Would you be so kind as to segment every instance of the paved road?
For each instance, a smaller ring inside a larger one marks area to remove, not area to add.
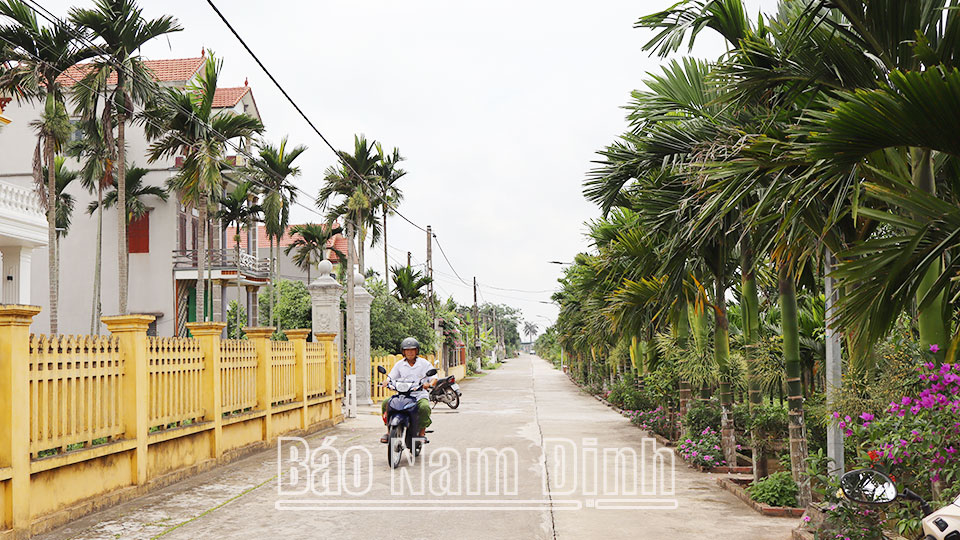
[[[703,539],[786,540],[797,519],[761,517],[715,484],[715,476],[692,470],[678,460],[671,476],[669,462],[657,492],[645,495],[656,455],[649,439],[625,419],[581,391],[562,374],[537,357],[525,355],[484,376],[466,382],[460,409],[435,408],[432,438],[422,459],[392,474],[385,461],[385,446],[376,441],[383,430],[378,409],[364,409],[359,417],[303,441],[314,450],[328,437],[328,447],[343,452],[347,463],[356,463],[348,456],[361,457],[359,468],[346,467],[342,493],[279,494],[276,450],[263,452],[80,520],[41,537],[46,540],[120,538],[138,539],[253,538],[506,538]],[[309,487],[304,479],[313,471],[314,489],[321,490],[322,466],[311,470],[293,459],[285,446],[281,480],[288,490]],[[646,468],[615,467],[615,456],[604,453],[604,449],[634,448]],[[463,452],[468,448],[500,449],[506,473],[484,466],[480,454]],[[646,478],[636,495],[630,492],[632,478]],[[334,452],[323,448],[315,454],[318,463]],[[555,450],[567,448],[566,460]],[[612,505],[641,508],[599,508]],[[409,495],[421,487],[424,495]]]

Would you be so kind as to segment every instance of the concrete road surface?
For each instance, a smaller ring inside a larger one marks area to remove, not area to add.
[[[786,540],[798,519],[762,517],[715,484],[715,475],[693,471],[664,448],[658,452],[652,441],[626,419],[578,389],[567,377],[536,356],[524,355],[483,376],[462,383],[462,405],[454,411],[441,404],[434,409],[431,439],[420,459],[392,471],[386,463],[386,447],[377,440],[384,430],[378,407],[363,408],[359,417],[301,441],[287,441],[279,448],[263,452],[82,519],[38,538],[47,539],[169,539],[228,538],[251,539],[353,538],[562,539],[691,539]]]

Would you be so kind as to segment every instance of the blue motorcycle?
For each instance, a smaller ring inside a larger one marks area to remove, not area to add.
[[[412,453],[413,459],[420,454],[423,446],[423,440],[415,435],[420,431],[417,425],[417,399],[410,395],[422,389],[423,381],[393,381],[388,378],[387,387],[398,392],[389,398],[385,414],[384,421],[388,428],[388,462],[392,468],[397,468],[400,463],[402,454],[405,449],[409,449]],[[431,377],[437,374],[437,369],[431,369],[427,371],[427,377]],[[378,366],[378,373],[387,374],[386,369],[382,366]]]

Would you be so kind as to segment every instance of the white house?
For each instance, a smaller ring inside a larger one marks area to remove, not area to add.
[[[167,202],[149,196],[143,201],[151,209],[145,217],[128,225],[129,266],[129,287],[128,310],[133,313],[147,313],[157,317],[151,333],[158,335],[185,335],[185,323],[195,319],[197,212],[182,205],[172,192]],[[62,334],[99,332],[92,324],[94,271],[98,219],[86,213],[87,205],[97,198],[75,182],[67,190],[77,199],[71,226],[60,242],[59,328]],[[11,123],[0,131],[0,181],[29,191],[33,189],[31,166],[36,136],[28,124],[38,117],[38,103],[9,103],[4,114]],[[212,289],[206,296],[210,300],[207,309],[214,320],[225,320],[227,295],[233,295],[237,273],[233,250],[224,249],[226,231],[216,223],[209,237]],[[102,315],[118,313],[117,208],[104,211],[102,234]],[[182,158],[147,163],[148,142],[142,126],[134,123],[126,128],[127,163],[149,169],[144,183],[161,186],[175,174]],[[256,324],[256,290],[268,283],[267,262],[257,257],[255,230],[240,261],[240,279],[248,306],[248,324]],[[183,87],[198,76],[206,59],[197,58],[146,61],[161,85]],[[41,247],[28,259],[30,278],[28,285],[20,280],[21,288],[29,286],[31,302],[47,308],[49,300],[47,250]],[[260,118],[251,88],[245,86],[217,89],[214,108],[244,113]],[[82,64],[60,77],[65,86],[77,85],[85,71]],[[33,320],[33,332],[47,332],[50,319],[43,312]],[[46,222],[41,214],[42,236],[35,245],[46,244]],[[66,168],[79,169],[81,164],[70,158]],[[7,227],[2,223],[0,247],[4,245]],[[0,188],[0,218],[3,211],[5,193]],[[242,165],[245,159],[242,155],[232,158],[236,165]],[[250,141],[233,141],[248,148]],[[7,267],[7,254],[4,250],[4,275]]]

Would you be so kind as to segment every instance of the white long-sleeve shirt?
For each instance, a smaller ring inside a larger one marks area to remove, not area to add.
[[[395,364],[388,375],[392,381],[406,381],[416,383],[424,379],[430,381],[437,379],[436,375],[427,377],[426,372],[435,367],[430,362],[421,357],[417,357],[416,362],[411,366],[406,359],[402,359]],[[409,394],[416,399],[428,399],[429,395],[426,390],[420,390]]]

